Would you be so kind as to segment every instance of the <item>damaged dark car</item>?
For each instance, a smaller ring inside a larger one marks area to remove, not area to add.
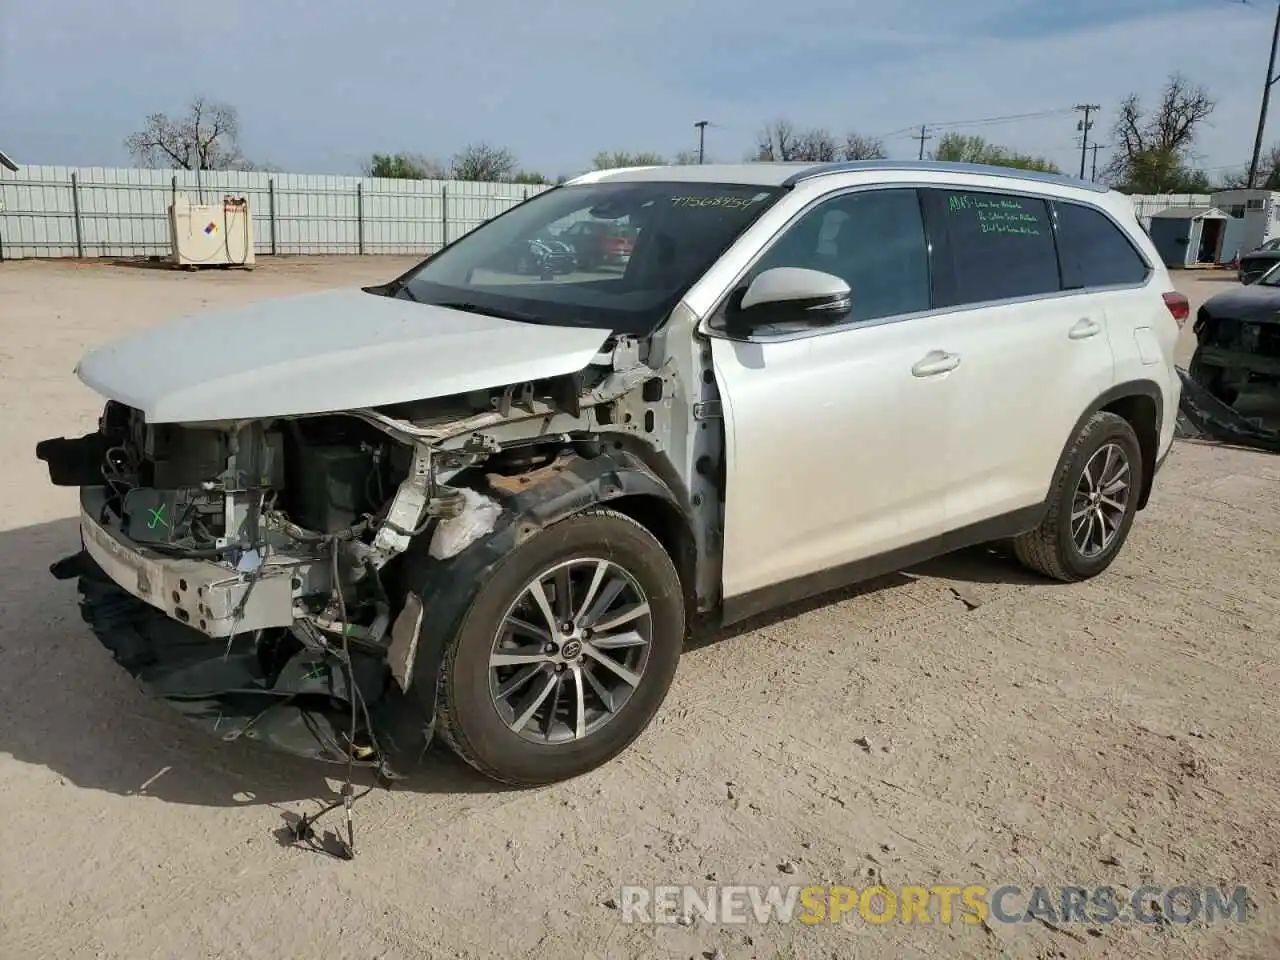
[[[1182,401],[1183,412],[1201,432],[1212,438],[1280,452],[1280,263],[1274,264],[1254,283],[1210,297],[1199,309],[1193,325],[1197,345],[1185,377]]]

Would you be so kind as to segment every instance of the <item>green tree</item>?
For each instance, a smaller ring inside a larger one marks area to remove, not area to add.
[[[1060,172],[1056,165],[1044,158],[1018,152],[1003,146],[991,143],[981,136],[949,133],[941,137],[932,155],[933,160],[990,165],[1055,173]]]
[[[364,166],[366,176],[396,179],[446,179],[446,173],[440,164],[421,155],[402,152],[394,155],[375,153]]]
[[[516,172],[510,181],[517,184],[538,185],[543,185],[550,184],[552,181],[544,175],[537,172],[524,170]]]
[[[1202,192],[1208,188],[1208,178],[1203,172],[1193,169],[1189,157],[1200,127],[1212,114],[1216,105],[1204,87],[1192,85],[1182,74],[1174,73],[1168,77],[1157,107],[1149,113],[1143,109],[1137,94],[1130,94],[1121,103],[1113,134],[1117,149],[1105,172],[1107,181],[1121,191],[1143,194]]]

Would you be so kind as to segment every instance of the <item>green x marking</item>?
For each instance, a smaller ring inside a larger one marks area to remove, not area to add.
[[[164,518],[165,504],[162,503],[158,508],[149,509],[150,519],[147,525],[148,529],[154,530],[159,526],[170,527]]]

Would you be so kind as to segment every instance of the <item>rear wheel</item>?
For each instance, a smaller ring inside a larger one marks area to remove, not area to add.
[[[660,543],[641,525],[614,510],[595,509],[561,521],[515,550],[480,589],[446,653],[439,685],[439,724],[445,739],[467,762],[492,779],[519,785],[543,784],[571,778],[598,767],[620,753],[647,727],[670,687],[683,644],[685,627],[683,592],[674,564]]]
[[[1110,411],[1095,413],[1076,438],[1053,487],[1048,510],[1039,527],[1014,539],[1014,553],[1022,564],[1049,577],[1064,581],[1079,581],[1098,575],[1112,563],[1126,540],[1137,510],[1144,470],[1138,438],[1129,422]]]

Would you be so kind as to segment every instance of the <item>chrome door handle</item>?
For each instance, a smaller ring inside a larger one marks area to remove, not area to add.
[[[1100,324],[1090,318],[1083,318],[1073,325],[1068,334],[1069,338],[1075,340],[1081,340],[1090,338],[1102,332],[1102,328]]]
[[[934,376],[954,370],[960,363],[960,356],[940,350],[933,350],[928,353],[912,367],[912,375],[919,378]]]

